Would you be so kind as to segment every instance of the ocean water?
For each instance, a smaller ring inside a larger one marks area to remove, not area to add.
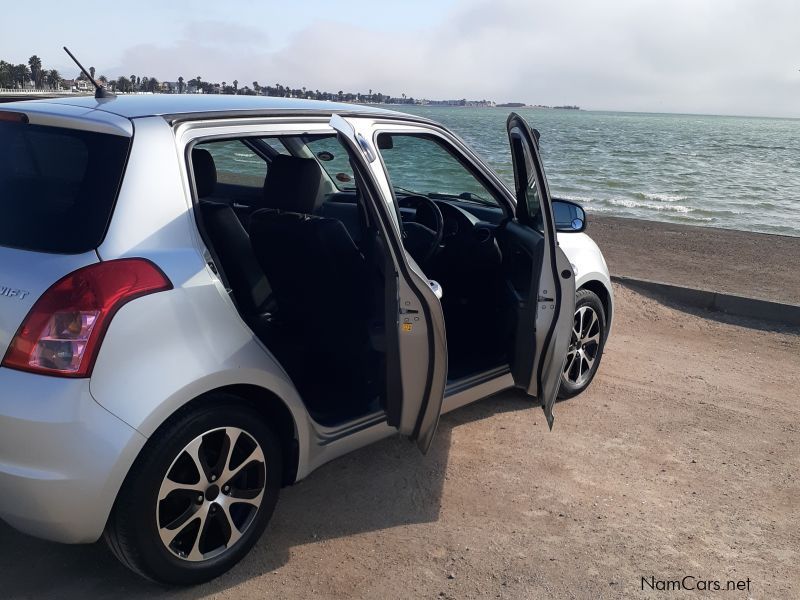
[[[515,109],[541,133],[541,150],[552,194],[579,202],[591,213],[796,236],[800,236],[800,120],[762,118],[531,109]],[[398,110],[428,117],[449,127],[463,138],[506,179],[513,180],[505,123],[511,108],[460,108],[411,106]]]
[[[800,236],[800,120],[689,115],[626,113],[541,109],[516,109],[541,135],[541,150],[552,195],[577,201],[590,213],[796,236]],[[510,108],[390,107],[439,121],[460,135],[506,180],[514,182],[505,124]],[[240,144],[220,147],[215,157],[218,168],[231,173],[249,173],[261,162]],[[419,165],[408,167],[416,180],[425,179],[426,157],[419,154]],[[442,174],[430,172],[428,178],[439,179]]]

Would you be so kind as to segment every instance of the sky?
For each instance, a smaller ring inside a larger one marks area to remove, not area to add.
[[[463,98],[551,105],[576,104],[585,109],[800,117],[800,3],[796,0],[404,0],[389,3],[357,0],[227,0],[104,2],[89,0],[77,4],[60,0],[35,0],[35,19],[31,21],[31,4],[15,3],[3,8],[5,24],[0,41],[0,59],[24,63],[35,52],[47,67],[58,68],[65,77],[77,75],[60,46],[67,45],[84,63],[109,77],[134,74],[172,81],[199,75],[206,81],[289,85],[329,91],[373,92],[436,99]]]

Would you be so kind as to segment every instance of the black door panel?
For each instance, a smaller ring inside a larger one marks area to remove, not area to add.
[[[536,308],[536,287],[539,281],[542,266],[545,240],[541,234],[529,227],[521,225],[515,221],[509,221],[497,230],[496,236],[502,252],[503,260],[502,267],[506,285],[507,314],[510,322],[506,329],[514,333],[509,351],[514,379],[521,381],[529,380],[532,376],[535,363],[535,345],[531,343],[535,333],[531,326],[535,322]]]

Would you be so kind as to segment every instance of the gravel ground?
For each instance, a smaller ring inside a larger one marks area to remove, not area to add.
[[[7,598],[202,597],[239,598],[548,598],[695,597],[694,593],[641,592],[641,578],[671,579],[750,580],[750,591],[722,592],[710,596],[725,598],[800,598],[800,393],[800,334],[712,313],[685,311],[617,286],[618,315],[598,379],[584,395],[556,406],[555,430],[548,432],[541,410],[518,395],[508,392],[444,416],[432,450],[424,459],[406,440],[389,439],[327,465],[299,484],[284,491],[272,523],[256,548],[235,570],[215,582],[189,590],[168,590],[139,580],[115,562],[102,546],[66,547],[27,538],[0,524],[0,596]]]
[[[791,265],[800,265],[800,237],[795,237],[604,216],[589,214],[587,234],[594,239],[602,250],[612,274],[647,279],[690,287],[800,305],[800,269]]]

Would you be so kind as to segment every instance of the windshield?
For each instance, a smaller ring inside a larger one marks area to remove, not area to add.
[[[500,206],[491,193],[472,171],[459,161],[453,153],[438,140],[432,136],[412,134],[395,134],[381,133],[378,143],[385,166],[395,192],[406,195],[423,195],[433,199],[452,199],[490,206]]]
[[[111,215],[124,169],[130,143],[130,138],[77,130],[33,125],[22,122],[0,121],[0,246],[55,253],[82,253],[96,248],[102,241]]]

